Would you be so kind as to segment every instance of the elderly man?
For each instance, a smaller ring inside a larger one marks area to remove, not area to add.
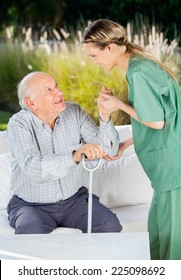
[[[10,141],[10,145],[12,161],[12,173],[11,184],[13,195],[8,206],[8,210],[10,225],[15,229],[15,234],[51,233],[56,227],[68,227],[81,229],[83,233],[87,231],[87,207],[88,195],[87,188],[82,185],[82,178],[81,174],[82,168],[80,163],[83,153],[90,160],[106,157],[107,154],[112,155],[116,155],[118,151],[119,141],[118,135],[109,117],[111,116],[101,110],[101,99],[98,100],[98,106],[100,118],[100,127],[98,127],[82,109],[76,103],[65,103],[63,94],[54,78],[48,74],[43,72],[33,72],[24,77],[18,86],[18,92],[19,102],[22,109],[11,118],[8,125],[8,136]],[[116,216],[110,210],[100,203],[98,197],[93,195],[93,213],[92,232],[120,232],[122,228]]]

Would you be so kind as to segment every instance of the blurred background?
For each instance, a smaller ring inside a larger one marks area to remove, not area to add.
[[[71,101],[79,103],[91,116],[98,124],[97,103],[97,98],[103,84],[113,89],[115,95],[119,96],[122,100],[127,101],[127,84],[124,69],[122,72],[115,69],[111,73],[106,74],[101,67],[94,65],[85,53],[81,42],[83,33],[85,28],[90,22],[99,18],[107,18],[117,22],[124,26],[127,30],[127,34],[130,40],[141,45],[167,66],[174,72],[178,79],[179,85],[181,82],[181,0],[166,0],[162,1],[152,0],[103,0],[99,1],[93,0],[36,0],[8,0],[1,2],[0,18],[0,130],[4,130],[11,115],[20,109],[18,102],[16,90],[17,83],[27,74],[33,71],[43,71],[47,72],[55,77],[64,93],[66,101]],[[131,123],[129,118],[125,113],[119,112],[113,114],[113,121],[115,125],[126,124]]]

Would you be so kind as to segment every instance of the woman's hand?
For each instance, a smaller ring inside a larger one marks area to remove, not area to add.
[[[98,103],[98,109],[100,118],[104,121],[107,122],[110,120],[110,116],[111,116],[110,112],[106,112],[103,106],[103,101],[107,100],[106,99],[106,98],[101,96],[102,92],[103,93],[106,95],[113,95],[113,93],[111,89],[109,89],[105,86],[103,86],[101,91],[99,95],[98,101],[97,105]]]
[[[110,115],[114,112],[120,109],[123,102],[119,99],[111,94],[111,95],[104,92],[100,92],[99,97],[100,102],[101,106],[101,110],[102,114],[105,114]]]
[[[120,143],[119,146],[118,152],[116,156],[107,156],[109,155],[104,156],[104,160],[105,159],[109,161],[112,160],[116,160],[120,158],[122,155],[125,149],[134,143],[133,138],[134,137],[132,137],[128,139],[123,142]]]
[[[121,157],[124,150],[123,143],[120,143],[119,145],[118,154],[115,156],[109,156],[107,155],[103,158],[109,161],[114,160],[116,160],[120,158]]]

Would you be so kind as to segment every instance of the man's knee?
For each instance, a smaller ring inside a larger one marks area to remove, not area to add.
[[[122,226],[119,221],[120,220],[118,220],[114,222],[110,225],[110,229],[114,230],[111,232],[121,232],[122,230]]]
[[[9,217],[10,219],[10,224],[15,230],[15,234],[34,234],[38,233],[41,234],[46,233],[50,233],[55,227],[56,229],[56,222],[44,213],[36,210],[34,207],[28,207],[26,206],[21,208],[17,211],[13,213],[10,213]]]
[[[53,228],[45,224],[41,221],[38,219],[34,219],[33,221],[29,222],[28,221],[21,224],[17,224],[15,228],[15,234],[45,234],[49,233],[53,231]]]
[[[119,221],[118,219],[114,219],[116,220],[111,220],[109,221],[105,224],[104,224],[102,229],[105,230],[102,232],[121,232],[122,228],[122,226]]]
[[[116,215],[114,216],[113,216],[109,219],[107,219],[101,222],[100,220],[100,224],[94,227],[93,228],[92,232],[98,232],[96,233],[101,232],[99,233],[108,232],[121,232],[122,228],[122,227]]]

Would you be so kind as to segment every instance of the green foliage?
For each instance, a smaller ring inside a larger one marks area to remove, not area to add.
[[[0,131],[5,130],[6,130],[8,121],[9,121],[9,119],[12,115],[12,113],[3,111],[0,111]]]
[[[0,45],[0,85],[1,83],[0,92],[0,106],[11,111],[16,111],[19,107],[17,100],[16,89],[17,84],[25,75],[29,73],[32,69],[41,70],[41,64],[45,62],[45,56],[44,52],[37,52],[34,48],[33,50],[23,51],[23,48],[18,45],[7,43],[9,44]]]

